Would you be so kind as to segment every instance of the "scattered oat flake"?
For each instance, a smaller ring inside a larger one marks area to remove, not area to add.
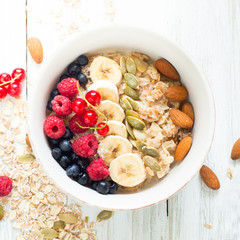
[[[230,168],[228,168],[227,171],[227,178],[228,176],[231,180],[233,176],[233,170]]]
[[[205,223],[204,226],[205,227],[209,229],[212,229],[212,225],[208,224]]]

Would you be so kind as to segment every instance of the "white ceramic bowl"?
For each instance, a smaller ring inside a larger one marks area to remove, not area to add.
[[[83,202],[105,209],[118,210],[130,210],[147,207],[169,198],[187,184],[199,170],[209,150],[213,138],[215,122],[215,114],[214,103],[212,95],[207,79],[188,54],[180,47],[171,41],[160,35],[150,31],[133,27],[119,26],[109,26],[80,34],[64,42],[48,59],[44,59],[44,63],[41,68],[35,88],[31,94],[29,102],[30,103],[28,121],[31,142],[35,153],[49,176],[62,190]],[[175,164],[168,175],[156,184],[148,188],[136,193],[117,194],[109,195],[102,195],[86,187],[83,187],[66,176],[65,172],[51,156],[51,152],[43,132],[43,124],[46,116],[45,109],[47,100],[50,92],[59,77],[69,63],[74,60],[81,54],[85,53],[90,54],[97,53],[104,49],[119,50],[117,49],[138,51],[146,54],[155,59],[162,57],[167,59],[173,64],[180,74],[182,83],[187,87],[189,94],[189,98],[194,107],[195,115],[195,121],[193,131],[193,142],[192,147],[186,158],[179,164]]]

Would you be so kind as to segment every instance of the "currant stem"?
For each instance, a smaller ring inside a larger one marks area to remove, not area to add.
[[[0,84],[0,86],[3,86],[13,82],[20,76],[22,75],[20,74],[18,74],[15,78]]]

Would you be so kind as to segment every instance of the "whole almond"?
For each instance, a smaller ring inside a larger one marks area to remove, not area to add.
[[[158,71],[165,76],[170,79],[175,81],[179,81],[180,77],[178,73],[174,67],[173,68],[172,64],[165,59],[161,58],[163,59],[158,59],[155,63],[155,65]]]
[[[175,102],[181,102],[185,100],[187,98],[188,94],[187,89],[185,87],[179,86],[172,86],[174,87],[169,87],[164,93],[165,97],[170,101]]]
[[[202,179],[206,185],[210,188],[214,190],[216,190],[220,188],[220,183],[216,175],[215,174],[210,168],[205,165],[204,164],[200,170],[200,174]]]
[[[182,112],[183,112],[189,116],[193,121],[194,119],[194,111],[192,105],[189,103],[184,103],[181,108]]]
[[[34,38],[29,38],[27,42],[27,45],[30,53],[35,62],[39,64],[42,62],[43,58],[43,49],[41,41],[37,38],[32,37]]]
[[[192,137],[188,136],[186,137],[184,137],[179,143],[176,149],[174,158],[175,158],[176,161],[182,161],[189,151],[191,147],[192,143]]]
[[[187,129],[191,129],[193,125],[193,121],[188,115],[177,109],[173,108],[169,110],[170,117],[175,125],[179,126],[179,127]]]
[[[235,143],[233,146],[231,154],[231,158],[234,160],[239,159],[240,157],[240,137]]]

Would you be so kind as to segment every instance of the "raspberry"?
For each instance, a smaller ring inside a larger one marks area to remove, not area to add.
[[[69,100],[70,99],[64,96],[58,95],[57,96],[56,95],[52,101],[52,107],[53,111],[54,111],[60,116],[65,116],[69,115],[72,112],[71,101]]]
[[[82,133],[88,130],[89,129],[85,129],[78,126],[75,122],[76,122],[81,126],[86,127],[86,125],[83,119],[83,116],[81,115],[75,114],[71,119],[69,123],[69,127],[72,132],[75,133]]]
[[[57,87],[61,95],[65,96],[71,99],[75,97],[76,96],[78,92],[77,85],[77,80],[74,78],[67,78],[63,80],[57,85]]]
[[[103,160],[104,159],[99,158],[94,160],[93,160],[90,164],[87,169],[87,172],[89,176],[92,180],[97,181],[105,179],[110,173],[109,169],[108,168]]]
[[[6,196],[9,195],[12,189],[12,181],[9,177],[5,176],[0,176],[0,197]]]
[[[75,140],[74,141],[72,144],[72,148],[75,153],[80,156],[85,158],[94,156],[97,152],[98,147],[98,143],[96,138],[94,135],[90,134],[88,135],[82,136]]]
[[[52,115],[50,115],[45,119],[44,126],[44,131],[45,133],[48,137],[56,139],[62,137],[64,135],[65,131],[65,127],[64,123],[62,119],[56,116]]]

